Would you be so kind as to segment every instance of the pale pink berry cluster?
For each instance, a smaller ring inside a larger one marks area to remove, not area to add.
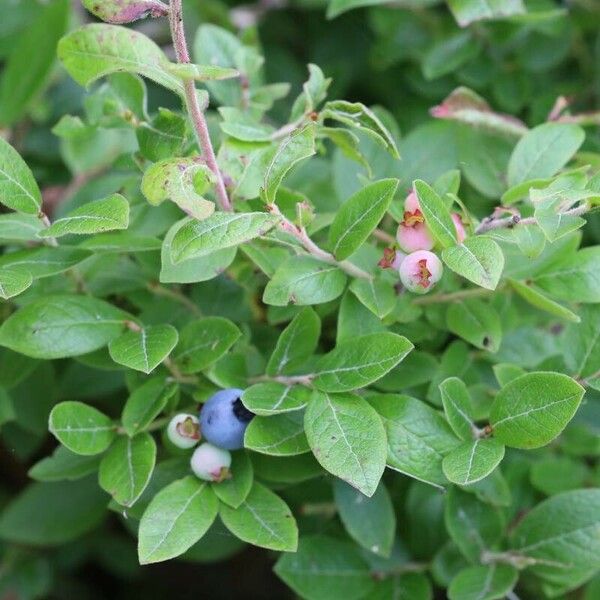
[[[432,250],[435,245],[435,241],[425,221],[416,192],[412,190],[405,200],[403,218],[398,227],[396,238],[399,250],[387,249],[379,265],[397,270],[404,287],[411,292],[419,294],[425,294],[432,290],[443,275],[443,265],[438,257]],[[452,219],[456,229],[457,239],[459,243],[465,239],[466,233],[460,215],[452,212]]]

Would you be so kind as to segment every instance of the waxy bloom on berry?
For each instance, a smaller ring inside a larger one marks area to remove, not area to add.
[[[416,193],[412,190],[405,201],[403,221],[399,224],[396,236],[399,245],[402,250],[406,252],[413,252],[419,250],[430,250],[434,245],[434,240],[430,234],[424,219]]]
[[[413,293],[422,294],[428,293],[436,284],[441,278],[443,271],[442,263],[434,253],[427,251],[417,251],[407,256],[400,266],[399,272],[401,281],[406,288]]]
[[[191,458],[190,465],[192,470],[197,477],[206,481],[220,482],[230,477],[231,455],[229,451],[217,447],[209,443],[202,443],[194,452]]]
[[[167,428],[167,435],[169,440],[178,448],[187,449],[191,448],[197,444],[201,438],[199,422],[197,417],[189,414],[181,413],[172,418]]]

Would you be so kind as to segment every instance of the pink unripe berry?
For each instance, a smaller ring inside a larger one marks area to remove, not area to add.
[[[399,271],[401,281],[405,288],[414,293],[421,294],[428,293],[442,277],[443,269],[442,263],[434,253],[423,250],[410,253],[404,260],[400,266]]]
[[[383,258],[378,262],[378,266],[385,269],[390,268],[397,270],[399,269],[400,265],[406,256],[405,252],[392,248],[385,248]]]
[[[167,429],[167,435],[169,440],[178,448],[187,449],[194,447],[201,439],[199,421],[196,416],[189,414],[181,413],[173,417],[169,423]]]
[[[460,216],[458,213],[452,213],[451,217],[455,225],[457,236],[458,243],[462,243],[466,237],[466,231],[464,225]]]
[[[399,245],[402,250],[408,253],[420,250],[430,250],[434,245],[434,240],[430,234],[422,214],[417,194],[412,190],[405,200],[403,220],[399,225],[396,236]]]
[[[197,477],[206,481],[220,482],[230,477],[231,453],[227,450],[219,448],[209,443],[202,443],[194,452],[191,458],[190,465],[192,470]]]
[[[413,213],[418,210],[420,213],[420,205],[417,194],[414,190],[412,190],[408,195],[405,200],[404,208],[405,212]]]

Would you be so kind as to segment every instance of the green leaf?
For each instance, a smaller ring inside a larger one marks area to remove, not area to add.
[[[421,180],[415,180],[413,185],[419,199],[419,204],[429,230],[437,242],[444,248],[455,246],[457,242],[456,231],[456,226],[452,220],[450,212],[442,199],[433,188]]]
[[[461,570],[452,580],[448,589],[449,600],[500,600],[507,597],[508,593],[512,590],[518,579],[518,571],[510,565],[496,563],[489,565],[478,565]]]
[[[183,150],[186,132],[186,122],[184,117],[167,109],[159,107],[159,112],[150,123],[142,122],[135,130],[140,152],[146,159],[156,162],[172,157],[180,156]],[[188,159],[180,159],[185,161]]]
[[[459,485],[468,485],[476,482],[488,476],[498,465],[502,461],[505,451],[504,445],[494,439],[477,439],[464,442],[444,457],[442,464],[443,472],[450,481]]]
[[[177,63],[169,65],[169,70],[174,74],[183,79],[191,79],[204,82],[236,78],[240,76],[240,72],[236,69],[209,64],[203,65],[188,63]]]
[[[44,226],[42,222],[36,215],[13,213],[0,215],[0,242],[28,242],[37,240],[37,234]],[[0,173],[0,181],[2,176]],[[0,190],[2,184],[0,182]]]
[[[297,552],[283,555],[279,559],[274,568],[275,574],[305,600],[330,600],[334,599],[357,600],[364,597],[375,585],[368,567],[355,545],[332,537],[320,536],[307,536],[300,539]]]
[[[245,432],[244,443],[245,447],[256,452],[276,456],[291,456],[305,453],[311,451],[304,430],[304,414],[296,411],[267,417],[256,416],[251,420]]]
[[[27,271],[12,269],[0,268],[0,298],[7,300],[20,294],[32,285],[33,281],[32,275]]]
[[[153,371],[170,353],[177,343],[178,337],[177,331],[172,325],[162,324],[143,328],[139,330],[128,331],[109,343],[109,352],[112,359],[117,363],[147,374]]]
[[[76,481],[31,484],[22,492],[4,509],[0,518],[0,538],[20,545],[33,546],[57,546],[76,540],[95,528],[106,515],[107,497],[99,488],[93,476]]]
[[[102,488],[111,495],[116,502],[122,506],[129,507],[135,503],[149,483],[154,469],[156,457],[156,445],[150,433],[143,432],[133,437],[119,437],[101,461],[99,472],[99,483]]]
[[[37,481],[46,482],[50,482],[66,480],[77,480],[97,471],[100,461],[99,455],[87,456],[74,453],[62,445],[56,448],[52,455],[44,458],[32,466],[28,472],[28,476]]]
[[[164,377],[157,376],[149,379],[136,388],[128,398],[123,409],[122,416],[122,424],[127,434],[131,436],[143,430],[162,412],[170,398],[172,398],[178,389],[178,383],[168,383]]]
[[[337,213],[331,225],[329,233],[329,242],[332,247],[332,252],[338,260],[346,259],[357,250],[365,242],[384,216],[392,200],[398,185],[398,179],[384,179],[365,186],[346,201]]]
[[[472,61],[480,51],[480,44],[476,37],[469,31],[459,31],[453,34],[440,37],[438,41],[433,44],[426,53],[423,60],[421,69],[426,80],[433,80],[457,70],[466,63]]]
[[[301,255],[291,257],[278,268],[264,290],[263,302],[275,306],[285,306],[290,303],[300,305],[321,304],[335,299],[343,293],[347,278],[343,271],[336,266],[325,263],[310,256]]]
[[[34,20],[28,22],[27,27],[19,33],[4,65],[0,88],[0,125],[4,127],[9,126],[21,119],[36,97],[46,84],[54,61],[58,40],[64,33],[68,25],[69,2],[65,0],[55,0],[46,5],[37,7]]]
[[[246,499],[253,485],[254,476],[252,463],[249,458],[248,453],[242,450],[232,453],[232,462],[229,469],[231,477],[221,482],[212,484],[213,489],[216,495],[221,501],[233,508],[238,508]]]
[[[97,455],[107,449],[112,442],[116,434],[116,428],[111,419],[93,407],[80,402],[72,401],[66,401],[56,405],[51,412],[49,418],[49,430],[63,445],[76,454],[87,455]]]
[[[363,133],[370,137],[380,144],[396,159],[400,158],[398,150],[394,139],[391,134],[382,122],[373,111],[363,104],[359,102],[353,103],[341,100],[331,101],[326,103],[321,112],[322,119],[332,119],[342,123]]]
[[[596,488],[565,492],[552,497],[539,504],[524,516],[513,532],[511,546],[516,553],[536,560],[535,564],[529,568],[530,572],[546,581],[558,584],[566,584],[567,589],[572,589],[587,580],[600,566],[600,538],[597,534],[600,530],[600,490]]]
[[[509,279],[510,286],[514,289],[516,293],[533,306],[548,313],[565,319],[569,321],[577,323],[580,321],[580,317],[569,309],[547,297],[535,288],[525,282]]]
[[[453,302],[449,307],[446,317],[448,329],[478,348],[492,352],[497,352],[500,346],[502,338],[502,329],[499,315],[491,303],[487,303],[475,298],[471,298]]]
[[[0,268],[7,268],[11,270],[17,270],[29,272],[34,279],[52,276],[63,272],[78,264],[90,256],[90,252],[74,247],[44,247],[30,248],[4,254],[0,258]]]
[[[77,246],[94,252],[111,253],[131,253],[155,251],[161,249],[161,241],[157,238],[152,236],[140,235],[126,231],[114,233],[103,233],[86,239]]]
[[[459,440],[454,436],[448,424],[441,414],[419,400],[406,396],[389,394],[375,396],[369,400],[381,417],[387,437],[387,465],[391,468],[421,481],[439,486],[447,483],[442,470],[442,458],[459,444]]]
[[[201,371],[222,357],[235,343],[240,338],[241,333],[237,326],[229,320],[222,317],[208,317],[192,321],[186,324],[181,331],[178,343],[172,357],[180,370],[184,374],[192,374]]]
[[[309,124],[295,131],[281,142],[273,151],[268,161],[263,180],[262,197],[267,204],[271,204],[275,202],[277,191],[287,173],[299,162],[315,154],[315,124]]]
[[[57,55],[73,79],[81,85],[88,87],[91,83],[103,76],[118,72],[138,73],[175,92],[182,94],[183,86],[181,80],[170,72],[168,60],[160,48],[146,36],[134,30],[118,26],[102,24],[88,24],[70,33],[59,41]]]
[[[215,207],[214,203],[205,199],[202,195],[211,188],[214,182],[214,176],[211,170],[196,157],[188,157],[184,158],[168,158],[152,164],[144,173],[141,184],[141,190],[149,203],[156,206],[169,199],[176,204],[191,217],[202,220],[213,214]]]
[[[115,230],[127,229],[129,222],[129,203],[121,194],[114,194],[106,198],[87,203],[69,213],[64,217],[57,220],[49,227],[39,232],[38,237],[58,237],[69,234],[91,234]]]
[[[98,349],[120,335],[128,315],[104,301],[87,296],[61,295],[41,298],[30,303],[13,313],[0,327],[0,344],[20,353],[36,358],[51,359],[82,355]]]
[[[584,462],[580,462],[566,457],[550,457],[536,462],[531,465],[530,476],[531,485],[537,490],[546,495],[551,496],[559,493],[584,487],[586,482],[590,476],[589,470]],[[575,436],[581,432],[575,430]]]
[[[188,259],[207,255],[213,252],[241,244],[264,234],[275,226],[280,219],[276,216],[258,212],[250,213],[230,213],[218,212],[201,221],[192,220],[185,223],[175,234],[171,243],[171,255],[175,264]]]
[[[412,343],[402,336],[387,331],[380,333],[370,334],[347,340],[340,343],[330,352],[319,359],[315,368],[313,384],[317,389],[327,392],[343,392],[365,387],[382,377],[406,357],[413,348]]]
[[[360,301],[365,306],[375,315],[381,319],[390,314],[396,305],[397,295],[392,285],[388,282],[378,279],[357,279],[352,280],[349,288]]]
[[[501,442],[512,447],[528,449],[544,446],[558,436],[575,414],[585,391],[583,387],[566,375],[560,373],[542,372],[535,372],[526,374],[511,381],[500,390],[490,410],[490,421],[496,438]]]
[[[312,308],[306,307],[298,313],[280,335],[266,367],[266,374],[270,376],[284,375],[293,372],[311,357],[317,346],[321,329],[320,319]]]
[[[496,289],[504,267],[504,254],[496,242],[490,238],[482,236],[474,236],[466,239],[463,243],[456,246],[444,249],[442,253],[442,259],[448,267],[458,274],[479,286],[492,290]]]
[[[385,467],[386,455],[386,438],[384,428],[375,410],[362,398],[348,394],[342,395],[330,395],[316,392],[306,410],[304,425],[309,445],[320,464],[329,472],[345,481],[365,495],[370,497],[375,493]]]
[[[18,212],[37,216],[41,208],[41,194],[31,171],[24,161],[14,148],[2,138],[0,138],[0,202],[9,208]]]
[[[261,416],[270,416],[283,413],[298,411],[305,407],[310,399],[311,393],[310,389],[299,385],[287,385],[276,382],[257,383],[246,389],[241,398],[244,405],[252,412]]]
[[[339,480],[334,480],[334,497],[339,516],[347,532],[358,544],[374,554],[386,557],[390,555],[395,536],[396,524],[396,519],[391,498],[385,486],[381,483],[372,497],[367,498],[354,488]]]
[[[467,387],[463,381],[456,377],[451,377],[446,379],[439,384],[439,389],[444,410],[447,420],[455,434],[463,440],[472,440],[478,430],[473,417],[474,409],[470,393]]]
[[[511,187],[528,180],[546,178],[555,175],[573,156],[583,142],[585,137],[584,131],[578,125],[563,123],[545,123],[531,130],[519,140],[511,156],[508,167],[508,183]]]
[[[145,510],[140,523],[138,537],[138,556],[141,565],[164,561],[181,555],[201,538],[212,524],[218,514],[218,501],[208,482],[203,482],[192,476],[188,476],[169,484],[156,495]]]
[[[585,378],[600,371],[600,329],[598,325],[600,321],[600,305],[587,305],[580,308],[581,323],[577,324],[569,324],[565,331],[563,341],[565,350],[564,354],[565,362],[569,372],[576,378]]]
[[[226,527],[238,538],[253,545],[277,551],[290,552],[296,551],[298,543],[298,531],[296,523],[287,504],[276,494],[262,485],[255,482],[246,499],[236,509],[221,503],[219,514]]]
[[[518,14],[524,14],[526,10],[522,0],[448,0],[449,7],[458,23],[461,27],[465,27],[474,22],[484,20],[489,20],[503,18]],[[486,597],[479,600],[491,600]]]

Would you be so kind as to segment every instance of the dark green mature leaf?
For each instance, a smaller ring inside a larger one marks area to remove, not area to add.
[[[564,338],[565,351],[564,355],[566,366],[575,378],[587,377],[600,371],[600,305],[587,305],[580,308],[581,323],[577,324],[571,324],[565,329]]]
[[[357,600],[365,596],[375,585],[367,566],[355,545],[330,537],[322,536],[307,536],[300,539],[297,552],[281,555],[274,569],[276,574],[299,595],[308,600],[330,600],[334,599]]]
[[[84,240],[78,247],[96,252],[109,253],[131,253],[155,251],[161,249],[161,240],[152,236],[140,235],[126,231],[122,231],[115,233],[103,233]]]
[[[88,456],[77,454],[73,452],[61,445],[56,448],[52,455],[44,458],[32,466],[28,472],[28,476],[36,481],[47,482],[69,480],[77,480],[97,471],[100,461],[100,457],[96,455]]]
[[[192,321],[185,325],[180,334],[178,343],[172,357],[183,374],[190,374],[201,371],[217,360],[227,352],[240,337],[241,333],[237,326],[229,320],[222,317],[207,317]]]
[[[525,7],[522,0],[448,0],[448,4],[455,18],[461,27],[465,27],[476,21],[496,19],[525,13]],[[481,598],[480,600],[489,600],[487,599]]]
[[[157,448],[153,438],[149,433],[143,432],[133,437],[120,437],[111,447],[100,463],[99,476],[99,483],[102,488],[111,495],[118,504],[128,507],[134,504],[149,483],[155,465]]]
[[[439,384],[439,389],[444,410],[447,420],[455,434],[463,440],[472,440],[478,432],[473,415],[474,409],[470,393],[467,387],[463,381],[456,377],[451,377],[446,379]]]
[[[329,242],[332,247],[332,252],[338,260],[342,260],[350,256],[363,244],[384,216],[392,200],[398,185],[398,179],[385,179],[370,184],[364,187],[346,201],[337,213],[331,225],[329,233]]]
[[[585,392],[584,388],[568,376],[560,373],[544,372],[537,372],[526,374],[511,381],[500,390],[491,408],[490,420],[496,439],[509,446],[519,448],[537,448],[547,444],[560,434],[576,412]]]
[[[578,125],[563,123],[545,123],[533,129],[521,138],[515,147],[508,166],[508,183],[510,187],[529,180],[550,177],[556,174],[572,157],[584,141],[584,131]]]
[[[0,268],[29,272],[34,279],[52,276],[63,272],[77,265],[90,256],[89,251],[84,250],[74,247],[45,247],[30,248],[4,254],[0,258]]]
[[[169,71],[169,62],[160,48],[146,36],[134,30],[106,24],[88,24],[72,32],[61,39],[58,45],[58,56],[71,76],[81,85],[86,87],[99,78],[115,72],[126,72],[140,74],[177,93],[183,93],[183,82]]]
[[[265,382],[256,384],[246,389],[242,396],[242,402],[250,411],[258,415],[267,416],[296,411],[300,410],[306,406],[311,396],[311,389],[298,385],[287,385],[276,382]]]
[[[135,330],[127,331],[109,343],[109,352],[112,359],[119,364],[148,374],[156,368],[170,353],[176,345],[178,340],[178,334],[175,328],[167,324],[162,324],[143,328],[139,331]]]
[[[87,203],[69,213],[56,221],[49,227],[38,233],[39,237],[58,237],[69,234],[91,234],[115,230],[127,229],[129,222],[129,203],[121,194],[114,194],[106,198]]]
[[[21,308],[10,316],[0,328],[0,344],[31,357],[48,359],[82,355],[98,349],[120,335],[128,315],[104,301],[87,296],[59,295],[38,299]]]
[[[0,538],[22,545],[33,546],[51,546],[64,544],[79,538],[96,527],[106,514],[107,497],[99,488],[93,476],[77,481],[49,483],[35,483],[30,485],[7,506],[0,518]]]
[[[306,410],[304,425],[309,445],[320,464],[328,471],[351,485],[367,496],[372,496],[376,490],[385,467],[386,455],[386,436],[382,423],[374,409],[362,398],[348,394],[340,395],[332,395],[316,392]]]
[[[421,180],[416,180],[413,185],[419,199],[419,204],[429,230],[437,242],[444,248],[455,246],[457,242],[456,231],[456,226],[452,220],[450,212],[442,199],[433,188]]]
[[[491,303],[487,303],[475,298],[453,302],[448,309],[446,317],[448,329],[480,349],[495,352],[499,349],[502,338],[502,328],[500,318],[496,310]]]
[[[261,484],[255,482],[246,499],[236,509],[221,503],[219,514],[224,524],[235,536],[248,543],[273,550],[288,552],[295,552],[298,545],[298,528],[290,510],[286,503],[276,494]]]
[[[464,442],[444,457],[442,464],[443,472],[450,481],[459,485],[470,485],[488,476],[498,465],[502,461],[505,451],[504,445],[492,438],[490,439],[477,439]]]
[[[311,451],[304,430],[304,415],[300,412],[295,411],[266,417],[262,416],[253,417],[246,430],[244,440],[244,447],[259,453],[276,456],[291,456],[305,453]]]
[[[178,383],[169,383],[163,376],[157,376],[147,380],[134,390],[126,401],[122,414],[122,425],[129,436],[133,436],[138,432],[144,430],[162,411],[171,397],[178,391]]]
[[[116,434],[116,427],[110,418],[93,407],[80,402],[72,401],[66,401],[56,405],[51,412],[49,418],[49,430],[63,445],[76,454],[87,455],[96,455],[106,450],[113,440]]]
[[[478,565],[461,570],[451,581],[448,591],[449,600],[500,600],[506,597],[518,580],[518,571],[510,565],[496,563],[489,565]]]
[[[55,0],[39,8],[35,18],[19,36],[4,65],[0,86],[0,126],[10,126],[23,116],[37,95],[44,87],[55,58],[56,44],[67,28],[70,3],[66,0]]]
[[[360,279],[356,278],[351,283],[349,288],[365,307],[367,307],[373,314],[382,319],[391,313],[396,305],[397,295],[393,285],[380,279]]]
[[[317,389],[327,392],[343,392],[365,387],[382,377],[406,357],[413,348],[412,343],[404,337],[390,332],[383,332],[362,336],[339,343],[336,348],[321,358],[316,365],[313,384]]]
[[[514,289],[516,293],[533,306],[539,309],[572,322],[578,323],[580,319],[579,316],[567,308],[544,295],[537,289],[526,283],[514,280],[509,280],[510,285]]]
[[[300,305],[321,304],[335,299],[343,293],[347,278],[343,271],[335,265],[328,264],[310,256],[292,256],[278,268],[264,290],[263,302],[275,306],[285,306],[290,303]]]
[[[447,483],[442,470],[442,458],[460,443],[441,414],[419,400],[406,396],[389,394],[375,396],[369,400],[382,418],[387,438],[387,465],[391,468],[421,481],[439,486]]]
[[[231,477],[221,482],[213,484],[213,489],[218,498],[223,502],[234,509],[239,507],[247,498],[252,488],[254,479],[254,475],[252,463],[247,452],[242,450],[232,453],[232,462],[230,468]]]
[[[448,267],[458,274],[479,286],[492,290],[496,289],[498,283],[504,267],[504,254],[496,242],[490,238],[482,236],[468,237],[462,244],[442,250],[442,258]]]
[[[313,353],[317,346],[321,329],[320,319],[312,308],[306,307],[298,313],[280,335],[266,367],[266,374],[272,376],[287,374],[292,372],[306,361]]]
[[[277,216],[259,212],[249,213],[230,213],[218,212],[201,221],[192,220],[185,223],[175,234],[171,243],[171,254],[174,264],[179,263],[187,259],[204,256],[216,251],[236,246],[264,234],[276,225],[279,220]]]
[[[334,485],[334,496],[338,513],[347,532],[357,543],[374,554],[386,557],[390,555],[395,535],[396,521],[393,504],[385,485],[381,483],[372,497],[368,499],[358,491],[340,480],[335,480]]]
[[[31,171],[16,150],[2,138],[0,138],[0,202],[9,208],[18,212],[37,216],[41,207],[41,194]]]
[[[138,555],[141,565],[164,561],[182,554],[201,538],[212,524],[218,514],[218,501],[209,484],[190,475],[170,484],[159,492],[149,504],[141,519],[138,536]]]

